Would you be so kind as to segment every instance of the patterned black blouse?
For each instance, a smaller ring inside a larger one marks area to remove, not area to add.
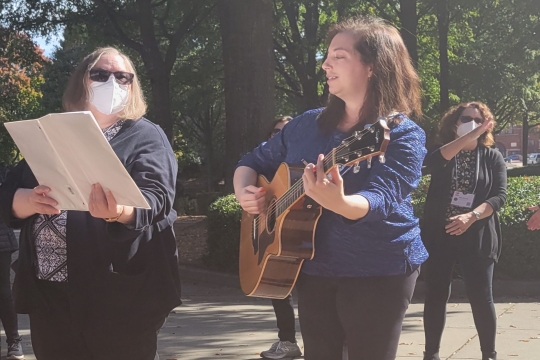
[[[66,229],[67,223],[67,211],[62,211],[57,215],[39,215],[34,223],[33,232],[37,257],[37,274],[38,279],[58,282],[68,282],[67,255]],[[126,120],[121,120],[102,130],[105,137],[109,143],[120,130]]]
[[[477,159],[478,153],[476,149],[469,151],[461,151],[455,156],[456,166],[455,176],[452,180],[452,184],[450,189],[449,200],[446,214],[447,218],[462,214],[471,210],[466,208],[458,206],[452,205],[451,202],[455,191],[459,191],[465,194],[469,194],[473,193],[476,181],[476,175]]]

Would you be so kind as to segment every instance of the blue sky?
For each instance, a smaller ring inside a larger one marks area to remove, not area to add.
[[[43,37],[39,36],[33,36],[33,40],[45,51],[45,56],[50,57],[51,57],[54,50],[55,50],[55,46],[58,46],[62,38],[61,35],[59,36],[53,36],[47,42],[47,39]]]

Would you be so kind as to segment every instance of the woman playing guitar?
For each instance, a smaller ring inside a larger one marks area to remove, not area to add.
[[[330,30],[328,55],[322,66],[327,76],[330,96],[327,108],[309,111],[294,119],[274,137],[242,158],[234,176],[235,193],[244,211],[254,214],[265,212],[265,189],[255,186],[259,173],[271,179],[282,162],[295,165],[307,162],[302,178],[306,194],[324,208],[316,226],[314,258],[304,262],[297,284],[300,320],[306,360],[341,360],[343,342],[347,341],[349,358],[357,360],[395,360],[404,315],[412,296],[421,263],[427,259],[427,253],[421,241],[418,220],[413,214],[410,193],[420,181],[422,161],[425,155],[425,134],[408,116],[421,114],[420,83],[398,30],[378,18],[353,18],[337,24]],[[361,162],[357,167],[333,167],[329,176],[325,176],[322,154],[326,154],[354,132],[376,122],[380,116],[386,117],[391,131],[385,162],[375,159]]]

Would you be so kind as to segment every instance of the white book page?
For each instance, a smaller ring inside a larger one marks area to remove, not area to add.
[[[59,204],[57,208],[63,210],[83,210],[88,208],[86,199],[83,199],[67,170],[46,137],[40,126],[39,120],[22,121],[5,123],[6,128],[22,153],[33,172],[39,184],[51,188],[49,196],[55,199]]]
[[[78,208],[77,210],[89,211],[87,203],[90,196],[92,183],[100,183],[104,189],[112,192],[118,204],[149,209],[149,205],[137,186],[116,155],[90,112],[71,112],[73,113],[51,114],[39,119],[39,122],[59,159],[76,185],[77,191],[85,201],[84,209]],[[27,136],[24,141],[31,152],[41,152],[40,146],[36,146],[31,136]],[[57,166],[58,161],[51,162],[51,158],[46,160],[51,168]],[[16,142],[24,156],[27,156],[17,141]],[[30,166],[34,172],[34,166],[29,162]],[[12,122],[11,125],[22,122]]]

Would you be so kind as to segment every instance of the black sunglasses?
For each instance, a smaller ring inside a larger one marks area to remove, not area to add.
[[[459,120],[463,123],[467,123],[473,120],[478,124],[482,124],[484,121],[484,119],[482,118],[467,116],[460,116]]]
[[[118,83],[122,85],[128,85],[132,84],[134,78],[134,74],[132,73],[119,71],[113,72],[99,68],[92,68],[89,72],[89,77],[92,81],[101,82],[107,82],[111,75],[112,74],[115,78]]]

